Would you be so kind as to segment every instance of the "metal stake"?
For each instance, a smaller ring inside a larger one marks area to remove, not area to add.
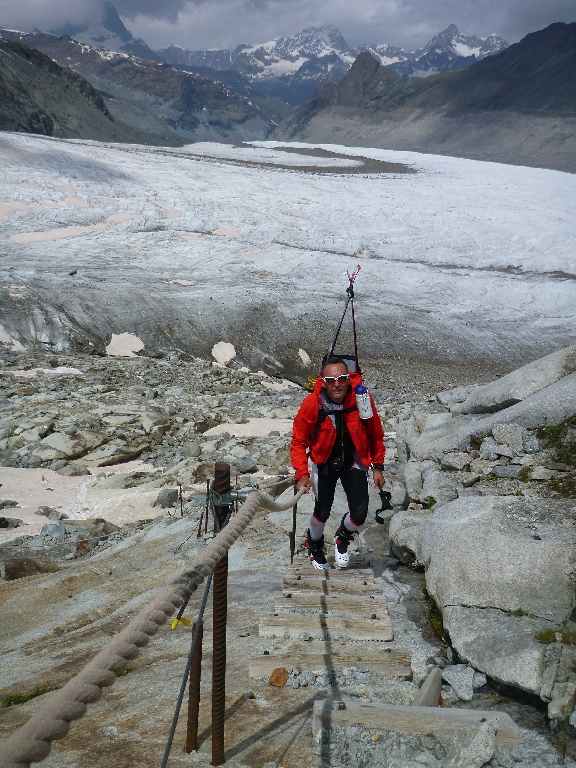
[[[203,622],[199,630],[198,640],[194,650],[190,672],[188,708],[187,730],[185,750],[188,753],[198,750],[198,728],[200,696],[201,666],[202,656]],[[193,637],[197,626],[195,622],[192,627],[192,635]]]
[[[218,766],[224,763],[225,690],[226,654],[227,594],[228,556],[227,553],[217,565],[214,572],[213,615],[213,664],[212,687],[212,766]],[[215,471],[214,492],[220,494],[226,494],[231,490],[230,477],[230,465],[218,461],[215,465]],[[215,510],[220,526],[224,524],[228,511],[227,507],[216,506]]]

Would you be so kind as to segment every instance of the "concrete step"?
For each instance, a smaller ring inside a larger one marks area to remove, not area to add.
[[[500,712],[449,708],[388,705],[376,703],[365,703],[346,699],[315,701],[313,711],[313,734],[316,736],[322,728],[353,726],[359,726],[403,733],[445,735],[468,733],[487,719],[497,719],[496,745],[501,744],[509,748],[519,743],[520,729],[507,713]]]

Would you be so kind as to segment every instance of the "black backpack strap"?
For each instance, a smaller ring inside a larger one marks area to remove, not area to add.
[[[314,430],[309,436],[309,441],[312,441],[318,435],[321,426],[328,415],[328,414],[320,405],[319,408],[316,425]]]

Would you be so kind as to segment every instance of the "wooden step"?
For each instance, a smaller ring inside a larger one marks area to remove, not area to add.
[[[259,629],[259,636],[264,637],[283,636],[287,633],[290,638],[298,638],[302,632],[306,632],[316,639],[330,639],[336,636],[343,636],[353,640],[382,641],[387,642],[393,639],[392,625],[388,616],[375,620],[353,619],[336,616],[325,617],[317,614],[287,614],[275,616],[265,616],[260,618]]]
[[[349,613],[368,614],[369,619],[374,612],[378,615],[388,614],[388,606],[386,600],[381,596],[371,595],[367,597],[363,595],[338,594],[333,592],[329,594],[296,594],[288,592],[276,600],[274,611],[281,610],[316,610],[323,613]]]
[[[315,737],[322,728],[349,726],[359,726],[403,733],[422,734],[433,734],[437,736],[449,736],[455,734],[469,733],[487,719],[497,719],[497,728],[495,743],[510,748],[519,743],[520,729],[508,714],[502,712],[434,707],[397,706],[374,703],[365,703],[346,699],[315,701],[313,712],[313,732]],[[344,701],[345,709],[338,709]]]
[[[367,572],[360,576],[335,570],[327,571],[317,571],[313,570],[303,572],[298,569],[288,569],[284,575],[284,586],[296,589],[308,589],[312,587],[320,591],[326,591],[332,585],[342,589],[344,593],[353,593],[369,591],[381,591],[380,587],[376,586],[372,572]]]
[[[317,615],[335,617],[344,617],[367,620],[381,619],[389,616],[386,604],[382,608],[373,601],[363,605],[356,604],[342,605],[341,601],[331,600],[329,603],[324,595],[315,600],[311,600],[309,605],[298,605],[293,599],[276,602],[273,611],[281,616],[300,616]]]
[[[316,569],[308,562],[302,564],[295,564],[285,569],[285,578],[294,578],[299,575],[302,578],[315,578],[319,580],[347,579],[353,581],[374,583],[374,578],[373,571],[367,567],[342,569],[334,568],[327,570],[320,570]]]
[[[356,667],[361,670],[367,670],[385,677],[399,677],[405,679],[411,679],[412,675],[411,669],[410,656],[407,652],[387,649],[377,652],[370,651],[342,652],[328,654],[314,653],[293,653],[281,655],[262,655],[250,657],[250,677],[269,677],[273,670],[279,667],[283,667],[289,671],[296,668],[309,670],[315,674],[323,674],[335,668]]]
[[[365,585],[361,583],[354,583],[348,580],[316,581],[308,581],[303,579],[300,581],[289,581],[285,579],[282,592],[285,594],[292,594],[292,596],[309,596],[336,595],[361,596],[368,599],[372,595],[376,595],[381,594],[380,590],[373,584]]]

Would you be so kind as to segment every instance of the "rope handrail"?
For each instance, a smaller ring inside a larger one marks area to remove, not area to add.
[[[184,572],[169,585],[120,632],[73,678],[62,688],[26,723],[17,730],[4,742],[0,756],[0,768],[28,768],[31,763],[43,761],[49,754],[52,741],[63,738],[68,734],[71,721],[83,717],[89,704],[97,701],[102,693],[102,688],[112,686],[116,680],[116,673],[124,671],[129,661],[137,657],[140,650],[183,602],[189,598],[243,533],[260,510],[283,511],[290,509],[303,494],[303,489],[283,505],[260,489],[250,494],[238,512],[194,560],[191,568]]]

